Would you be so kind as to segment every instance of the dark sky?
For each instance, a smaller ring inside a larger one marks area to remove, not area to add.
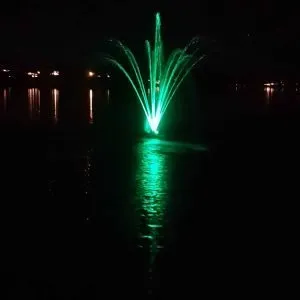
[[[5,59],[18,60],[35,60],[48,61],[80,59],[102,50],[100,45],[104,39],[113,36],[129,42],[142,44],[146,38],[152,38],[154,18],[154,12],[159,10],[162,14],[163,34],[168,43],[181,46],[194,35],[204,36],[212,40],[221,41],[223,46],[231,43],[231,39],[238,43],[249,33],[255,38],[258,50],[267,36],[268,44],[273,40],[286,46],[287,39],[291,45],[299,39],[298,13],[292,3],[287,1],[277,2],[269,0],[253,1],[240,1],[236,0],[222,1],[171,0],[159,1],[109,1],[75,0],[71,1],[57,0],[30,0],[17,2],[13,0],[0,3],[0,32],[2,40],[0,54],[0,61]]]

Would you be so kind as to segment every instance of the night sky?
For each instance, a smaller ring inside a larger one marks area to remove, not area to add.
[[[299,46],[299,36],[298,13],[293,3],[285,1],[281,3],[269,0],[253,1],[193,1],[189,0],[181,1],[153,1],[149,2],[139,1],[95,1],[87,0],[83,1],[43,0],[31,0],[20,3],[13,1],[9,1],[1,4],[0,30],[2,39],[0,54],[0,61],[23,62],[53,63],[63,61],[75,62],[82,61],[89,57],[94,57],[97,53],[102,51],[103,40],[112,36],[128,42],[131,47],[141,47],[146,38],[152,39],[154,24],[153,14],[157,11],[161,11],[162,17],[164,38],[167,45],[176,46],[183,46],[193,35],[198,35],[217,46],[215,50],[223,55],[241,56],[251,61],[268,58],[270,63],[291,64],[290,60],[298,60]]]

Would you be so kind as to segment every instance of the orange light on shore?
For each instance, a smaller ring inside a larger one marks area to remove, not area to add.
[[[90,71],[89,70],[88,75],[90,77],[92,77],[96,74],[94,72]]]
[[[264,86],[269,87],[274,86],[277,84],[273,82],[269,82],[271,83],[265,83]]]

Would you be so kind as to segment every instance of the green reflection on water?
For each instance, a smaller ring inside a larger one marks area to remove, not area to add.
[[[168,193],[168,180],[167,155],[161,152],[161,141],[158,139],[146,139],[137,145],[137,156],[138,164],[136,176],[136,195],[139,201],[138,207],[141,213],[140,232],[140,246],[149,250],[150,268],[154,261],[160,248],[163,248],[163,228],[166,202]]]
[[[159,267],[155,262],[160,250],[165,246],[166,209],[173,204],[168,204],[170,197],[171,191],[174,192],[178,188],[173,186],[172,177],[173,169],[179,161],[178,158],[182,162],[183,157],[181,155],[187,154],[192,155],[201,151],[206,151],[206,148],[201,145],[161,140],[157,138],[148,138],[139,142],[135,150],[137,161],[135,181],[136,197],[136,205],[138,210],[138,214],[140,218],[139,227],[139,246],[143,249],[143,253],[148,253],[147,260],[147,267],[148,271],[146,285],[149,294],[153,294],[159,283],[159,276],[157,277],[156,269],[157,265],[159,273]]]

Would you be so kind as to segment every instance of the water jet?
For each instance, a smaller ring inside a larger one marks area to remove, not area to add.
[[[131,68],[131,72],[124,67],[118,60],[110,56],[106,57],[106,60],[123,72],[129,81],[135,92],[145,115],[145,131],[155,136],[159,133],[159,126],[174,95],[185,78],[196,64],[206,56],[198,55],[199,49],[198,44],[199,38],[195,37],[182,49],[177,49],[173,50],[167,59],[164,58],[163,43],[161,35],[161,18],[159,13],[155,14],[155,33],[153,45],[146,39],[146,49],[148,64],[148,69],[149,73],[146,81],[143,77],[140,68],[132,51],[120,41],[111,40],[121,51],[127,59]]]

